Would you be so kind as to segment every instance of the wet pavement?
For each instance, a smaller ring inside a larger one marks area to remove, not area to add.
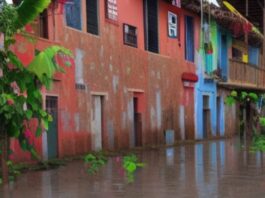
[[[254,198],[265,197],[265,156],[258,153],[249,153],[244,151],[240,146],[239,142],[234,140],[221,140],[175,147],[173,148],[164,148],[140,152],[138,155],[141,161],[145,162],[146,166],[135,173],[135,182],[129,183],[120,170],[115,158],[110,159],[108,164],[95,175],[87,175],[84,164],[80,161],[76,161],[55,170],[31,172],[19,176],[16,182],[5,188],[0,187],[0,197],[3,198],[105,198],[137,198],[141,197],[146,198],[209,198],[221,197],[228,198]]]

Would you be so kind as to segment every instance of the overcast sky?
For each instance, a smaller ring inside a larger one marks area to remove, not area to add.
[[[219,6],[217,2],[217,0],[210,0],[210,2],[218,6]]]

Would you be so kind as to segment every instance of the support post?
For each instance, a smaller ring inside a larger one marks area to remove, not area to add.
[[[8,168],[7,164],[8,156],[8,137],[6,131],[2,130],[0,131],[1,133],[1,152],[2,150],[1,157],[1,168],[3,184],[5,185],[8,184],[9,180]]]

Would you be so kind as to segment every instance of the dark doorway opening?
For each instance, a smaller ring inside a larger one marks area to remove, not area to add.
[[[48,159],[52,159],[58,157],[58,98],[54,96],[46,96],[46,109],[48,113],[52,115],[53,121],[49,124],[49,128],[47,132],[47,139]]]

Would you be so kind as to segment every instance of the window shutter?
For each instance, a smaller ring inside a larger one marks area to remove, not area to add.
[[[189,16],[186,16],[186,46],[185,52],[186,60],[188,60],[194,62],[194,25],[193,18]]]
[[[98,5],[97,0],[86,0],[86,4],[87,20],[87,32],[91,33],[92,34],[98,35]]]
[[[146,0],[145,8],[146,16],[146,22],[147,46],[146,46],[149,51],[153,52],[158,53],[159,49],[158,48],[158,1],[156,0]]]

